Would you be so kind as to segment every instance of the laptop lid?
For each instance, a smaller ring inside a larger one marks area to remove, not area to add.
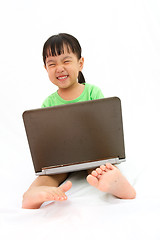
[[[95,167],[95,161],[100,161],[97,166],[103,163],[103,160],[108,159],[116,159],[116,162],[125,160],[125,155],[124,140],[122,119],[121,104],[120,99],[116,97],[108,98],[75,103],[31,110],[28,110],[23,113],[23,118],[33,163],[36,174],[48,174],[57,173],[74,170],[73,171]],[[65,168],[59,172],[59,168]]]

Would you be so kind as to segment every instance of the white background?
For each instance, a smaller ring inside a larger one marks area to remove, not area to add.
[[[0,125],[0,158],[1,176],[4,176],[4,183],[1,182],[1,190],[5,194],[9,194],[7,190],[12,182],[12,187],[16,190],[17,186],[21,187],[22,181],[26,188],[30,185],[30,178],[34,178],[34,172],[24,129],[22,118],[22,113],[27,109],[36,108],[40,107],[45,98],[58,89],[49,81],[47,74],[43,66],[42,55],[43,44],[50,36],[61,32],[65,32],[74,35],[80,42],[85,60],[85,64],[83,72],[87,82],[99,86],[106,97],[117,96],[121,98],[122,104],[126,153],[128,162],[134,164],[137,170],[146,167],[151,169],[149,178],[154,178],[160,164],[159,147],[160,126],[159,106],[160,100],[159,91],[160,69],[160,2],[155,0],[112,0],[114,1],[107,0],[91,1],[83,0],[79,1],[71,0],[51,1],[47,0],[43,1],[30,0],[26,1],[22,0],[6,1],[1,2],[0,11]],[[15,173],[18,168],[19,173]]]

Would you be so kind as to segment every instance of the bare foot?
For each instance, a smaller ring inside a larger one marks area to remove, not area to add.
[[[32,209],[36,209],[40,207],[44,201],[62,201],[67,200],[67,197],[65,193],[67,191],[71,188],[72,184],[70,181],[68,181],[59,187],[43,186],[39,186],[33,187],[26,192],[23,196],[22,208]]]
[[[96,169],[97,170],[92,171],[92,173],[87,176],[87,180],[89,184],[95,187],[101,191],[109,193],[119,198],[126,199],[131,199],[135,198],[136,194],[135,190],[134,189],[129,183],[126,178],[122,175],[118,168],[109,163],[105,164],[107,165],[103,165]]]

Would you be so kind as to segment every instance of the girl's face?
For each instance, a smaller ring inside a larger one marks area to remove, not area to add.
[[[78,59],[76,55],[77,54],[71,53],[73,52],[68,53],[67,49],[64,45],[64,54],[59,55],[55,56],[50,56],[46,58],[46,65],[45,67],[48,73],[49,78],[51,82],[57,86],[62,89],[62,88],[65,89],[70,87],[78,83],[77,79],[78,77],[79,71],[81,71],[83,67],[84,61],[84,59],[82,58]]]

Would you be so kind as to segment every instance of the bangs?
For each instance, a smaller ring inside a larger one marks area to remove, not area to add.
[[[78,59],[82,58],[81,57],[81,48],[78,42],[78,45],[77,43],[78,41],[75,43],[75,38],[72,36],[68,34],[58,34],[60,35],[55,35],[49,38],[44,45],[43,52],[43,60],[45,65],[46,59],[47,57],[52,56],[57,56],[63,54],[66,49],[68,53],[72,53],[71,52],[77,55]],[[71,37],[74,38],[74,39],[71,39]]]

